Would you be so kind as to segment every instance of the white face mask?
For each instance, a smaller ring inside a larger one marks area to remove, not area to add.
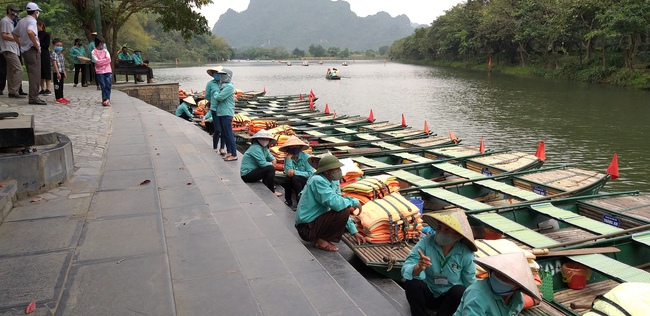
[[[269,144],[270,140],[268,139],[258,139],[259,144],[263,147],[265,147]]]
[[[36,17],[38,20],[40,13],[38,10],[36,13]]]

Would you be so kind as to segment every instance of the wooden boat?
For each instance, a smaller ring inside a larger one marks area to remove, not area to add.
[[[302,61],[302,66],[309,66],[309,62],[307,61]]]
[[[289,61],[287,61],[286,64],[288,66],[292,66],[292,63]]]
[[[589,212],[592,204],[623,206],[636,209],[647,207],[649,195],[638,195],[638,191],[618,193],[558,200],[551,203],[530,203],[526,205],[497,207],[480,211],[468,211],[468,216],[476,234],[481,232],[481,227],[488,227],[501,233],[524,249],[546,249],[552,251],[570,251],[569,253],[554,255],[540,255],[536,260],[545,276],[543,280],[542,293],[545,300],[539,306],[523,311],[522,315],[578,315],[584,311],[584,303],[590,304],[596,296],[605,293],[618,284],[624,282],[650,282],[650,274],[646,270],[650,264],[650,221],[641,220],[626,228],[612,226],[584,215],[584,208]],[[384,244],[356,245],[351,235],[345,234],[343,239],[366,265],[395,280],[401,280],[400,267],[414,244],[410,243],[396,245]],[[560,272],[562,266],[568,262],[577,262],[591,269],[591,276],[585,288],[579,291],[569,289],[562,279]],[[477,255],[482,256],[492,252],[489,241],[485,241],[478,236],[477,243],[480,249]],[[598,249],[588,249],[595,247],[613,247],[619,248],[620,252],[598,253]],[[611,216],[617,216],[621,210],[601,209]],[[572,309],[572,304],[579,306]]]
[[[348,66],[348,64],[345,60],[343,63],[342,61],[342,66]]]
[[[324,77],[328,80],[340,80],[341,78],[341,76],[333,75],[327,75]]]

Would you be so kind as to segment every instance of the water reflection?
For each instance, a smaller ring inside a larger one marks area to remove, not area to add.
[[[425,119],[431,129],[439,134],[447,134],[450,129],[465,142],[478,145],[480,138],[484,136],[487,149],[509,148],[533,153],[539,141],[546,141],[548,164],[569,164],[586,169],[604,171],[608,166],[614,152],[618,153],[621,178],[608,184],[607,190],[639,189],[650,192],[650,173],[644,164],[650,151],[649,133],[650,105],[648,92],[570,82],[518,77],[461,70],[369,61],[349,61],[349,67],[341,66],[340,61],[324,61],[323,65],[300,66],[300,61],[293,62],[293,66],[267,61],[253,62],[230,62],[224,65],[233,68],[235,87],[244,90],[266,90],[271,95],[305,93],[312,89],[319,98],[317,106],[322,109],[327,105],[339,114],[367,115],[372,108],[376,119],[399,122],[403,113],[409,125],[422,129]],[[158,81],[178,81],[184,89],[203,90],[209,78],[204,67],[157,68],[156,74]],[[327,68],[338,68],[343,77],[341,81],[324,79]]]

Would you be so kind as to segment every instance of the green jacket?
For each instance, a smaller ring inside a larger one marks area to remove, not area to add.
[[[352,207],[359,207],[360,204],[358,199],[349,197],[343,197],[341,194],[340,186],[338,181],[330,181],[321,174],[314,174],[307,182],[300,199],[295,216],[295,224],[309,223],[315,220],[321,215],[331,210],[338,211],[343,211],[347,212],[347,208]],[[358,232],[353,221],[349,217],[346,226],[347,229],[352,235]]]
[[[476,268],[473,260],[475,256],[473,252],[461,241],[457,242],[445,258],[441,246],[434,241],[435,234],[423,237],[412,249],[403,264],[401,271],[402,276],[408,280],[416,279],[424,281],[436,298],[445,293],[455,285],[462,285],[468,287],[476,282]],[[421,250],[424,255],[429,257],[432,265],[416,276],[412,275],[413,268],[416,266],[420,257],[417,249]],[[436,284],[436,276],[443,276],[447,279],[446,284]]]
[[[315,170],[308,162],[309,154],[301,152],[297,155],[297,159],[294,160],[295,156],[291,158],[285,158],[284,163],[284,172],[286,175],[288,171],[293,169],[295,174],[295,175],[304,177],[308,179],[310,177],[314,174]]]
[[[215,80],[214,79],[209,81],[206,85],[205,92],[205,97],[210,103],[210,111],[215,111],[216,113],[217,108],[217,104],[213,97],[214,97],[214,93],[215,91],[219,91],[219,83]]]
[[[240,170],[240,175],[243,176],[249,173],[254,170],[268,166],[272,165],[271,161],[275,159],[270,153],[268,149],[253,141],[253,143],[244,154],[242,160]]]
[[[188,115],[191,119],[193,116],[193,114],[191,110],[190,111],[190,107],[186,102],[182,102],[177,108],[175,114],[180,117],[182,113],[184,113]]]
[[[227,116],[234,117],[234,109],[235,105],[234,96],[235,91],[234,86],[231,82],[220,84],[219,89],[213,91],[213,97],[211,101],[211,111],[213,107],[213,101],[216,106],[216,110],[217,116]]]
[[[76,64],[83,64],[83,62],[76,57],[79,56],[87,57],[85,49],[82,45],[81,47],[74,46],[70,49],[70,56],[73,57],[73,63]]]
[[[133,60],[132,56],[128,53],[120,52],[117,57],[118,59],[123,60]]]
[[[509,306],[507,306],[501,296],[493,292],[490,283],[489,279],[485,279],[478,281],[466,289],[463,295],[457,311],[452,316],[474,315],[479,316],[517,316],[522,311],[524,304],[524,299],[522,293],[518,291],[512,295]]]

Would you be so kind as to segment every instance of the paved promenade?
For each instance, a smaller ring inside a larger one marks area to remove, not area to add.
[[[68,105],[55,104],[53,96],[45,97],[48,106],[27,105],[27,99],[18,100],[0,96],[0,111],[16,111],[23,115],[34,114],[37,130],[59,132],[68,136],[73,144],[75,171],[73,176],[60,187],[38,196],[19,201],[0,228],[0,315],[24,315],[25,305],[36,300],[37,308],[33,315],[392,315],[409,314],[404,300],[392,301],[356,271],[340,254],[314,250],[299,239],[292,224],[294,213],[260,183],[251,185],[243,183],[239,177],[239,162],[225,162],[211,150],[211,137],[190,123],[115,90],[111,98],[112,108],[101,107],[100,92],[93,87],[84,88],[65,85],[65,96],[73,102]]]

